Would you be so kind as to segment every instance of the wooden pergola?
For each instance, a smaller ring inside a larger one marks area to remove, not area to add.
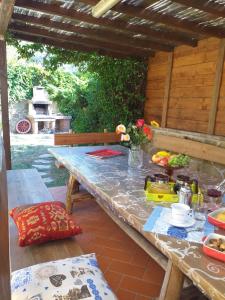
[[[159,82],[155,82],[155,86],[161,85],[161,90],[155,93],[151,91],[151,98],[164,99],[160,103],[160,118],[162,127],[166,127],[170,95],[175,48],[181,45],[189,46],[187,51],[198,46],[198,42],[206,38],[213,37],[219,38],[219,47],[206,69],[213,69],[210,75],[213,79],[203,78],[203,87],[199,93],[205,89],[205,79],[210,86],[205,97],[210,98],[210,108],[205,111],[208,129],[204,133],[215,134],[216,117],[224,67],[225,45],[225,6],[223,1],[201,0],[121,0],[101,17],[97,18],[92,16],[92,9],[100,0],[79,0],[75,1],[57,0],[0,0],[0,90],[4,146],[6,154],[6,168],[11,170],[10,139],[9,124],[7,70],[6,49],[6,32],[10,33],[17,40],[38,43],[72,51],[93,52],[115,58],[129,58],[146,61],[150,57],[153,62],[153,73],[160,73],[155,75],[164,79]],[[195,151],[195,157],[225,164],[224,153],[224,148],[194,141],[188,141],[188,149],[185,139],[167,137],[164,135],[154,140],[158,148],[166,148],[171,151],[179,151],[192,155]],[[2,233],[0,237],[0,244],[4,249],[2,253],[4,258],[1,263],[2,275],[0,279],[0,290],[6,295],[10,295],[10,284],[9,247],[7,238],[8,234],[8,223],[7,190],[6,184],[0,184],[0,216],[2,228]],[[182,286],[180,271],[171,264],[169,267],[175,278],[174,286]],[[0,183],[5,183],[6,177],[4,165],[0,171]],[[179,299],[174,294],[165,299]],[[161,56],[161,51],[169,54],[167,58]],[[167,291],[165,286],[162,293],[163,300]],[[201,106],[206,106],[205,101],[199,101]],[[192,69],[194,65],[187,65],[188,70]],[[186,80],[192,89],[188,75]],[[197,76],[193,76],[192,81],[195,81]],[[154,111],[148,114],[155,116]],[[191,119],[194,112],[191,110]],[[178,96],[183,100],[183,95]],[[204,59],[200,63],[205,64]],[[154,66],[155,57],[157,61]]]
[[[106,55],[116,58],[132,58],[142,60],[154,56],[155,51],[163,51],[173,53],[174,48],[180,45],[197,46],[198,41],[204,38],[210,37],[225,38],[225,6],[220,2],[204,0],[144,0],[136,1],[130,0],[122,1],[114,6],[99,19],[92,16],[92,7],[97,4],[98,0],[67,1],[59,0],[40,1],[34,0],[1,0],[0,5],[0,71],[1,93],[3,132],[6,152],[7,169],[11,168],[8,110],[7,76],[5,35],[7,30],[16,39],[30,42],[41,43],[46,45],[75,51],[90,52],[95,52],[101,55]],[[223,62],[223,52],[220,58]],[[219,91],[215,90],[215,97]],[[218,74],[218,85],[220,78]],[[166,110],[166,103],[163,109]]]

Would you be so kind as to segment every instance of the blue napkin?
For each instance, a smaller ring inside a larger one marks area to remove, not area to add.
[[[169,219],[171,218],[170,214],[172,209],[160,206],[156,206],[147,220],[143,227],[144,231],[156,233],[174,237],[179,239],[183,239],[194,242],[202,243],[203,237],[209,234],[214,232],[214,226],[207,221],[197,221],[192,227],[184,228],[176,227],[169,224]],[[197,228],[203,228],[202,232]]]

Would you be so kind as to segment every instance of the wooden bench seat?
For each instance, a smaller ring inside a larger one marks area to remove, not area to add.
[[[18,247],[18,232],[16,226],[10,217],[9,223],[10,241],[10,249],[11,271],[12,271],[43,262],[81,255],[83,253],[75,238],[68,239],[49,242],[44,244],[24,247]],[[53,198],[36,169],[25,169],[21,170],[15,170],[7,171],[8,202],[9,210],[17,206],[28,204],[33,204],[37,203],[58,200]]]

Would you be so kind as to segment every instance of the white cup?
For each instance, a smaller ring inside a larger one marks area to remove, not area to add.
[[[180,222],[184,222],[188,215],[190,211],[190,207],[188,205],[180,203],[175,203],[171,205],[172,212],[172,216],[173,220]]]

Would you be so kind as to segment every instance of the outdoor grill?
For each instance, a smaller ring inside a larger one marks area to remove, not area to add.
[[[49,99],[48,93],[44,88],[40,86],[33,87],[33,98],[29,101],[28,112],[28,119],[30,120],[32,127],[32,133],[39,133],[39,131],[49,133],[57,131],[55,130],[66,132],[68,132],[70,128],[70,124],[71,116],[63,116],[54,111],[54,104]]]

